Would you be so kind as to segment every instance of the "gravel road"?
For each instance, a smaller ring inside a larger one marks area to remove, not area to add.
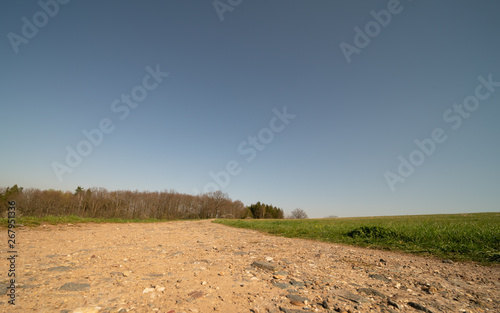
[[[2,228],[2,260],[0,264],[0,312],[168,312],[172,313],[189,312],[403,312],[500,312],[500,266],[486,266],[333,244],[271,236],[254,231],[227,227],[205,220],[142,224],[105,224],[47,225],[34,228],[16,228],[16,241],[18,254],[15,260],[15,305],[9,304],[11,291],[8,287],[10,261],[7,246],[7,229]]]

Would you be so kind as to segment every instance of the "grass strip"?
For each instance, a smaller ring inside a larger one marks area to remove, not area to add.
[[[34,217],[26,216],[20,217],[15,219],[17,225],[21,224],[21,225],[30,227],[39,226],[43,224],[49,224],[53,225],[62,224],[68,224],[91,223],[147,223],[162,222],[173,221],[171,220],[165,220],[152,218],[142,219],[136,218],[132,219],[114,218],[100,218],[80,217],[75,215],[61,216],[57,216],[49,215],[42,217]],[[0,218],[0,225],[3,227],[7,227],[8,223],[8,218]]]
[[[457,261],[475,261],[485,264],[500,263],[500,213],[472,213],[470,214],[450,214],[347,218],[292,220],[242,220],[216,219],[214,222],[230,226],[257,230],[271,234],[292,238],[303,238],[370,248],[397,251],[422,255],[430,255],[445,259],[449,259]]]

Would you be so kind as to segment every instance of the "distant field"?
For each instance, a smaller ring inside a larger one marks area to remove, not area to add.
[[[240,220],[218,219],[213,222],[236,227],[253,229],[277,235],[294,238],[306,238],[329,242],[381,249],[400,251],[417,254],[432,255],[447,259],[467,261],[477,261],[483,263],[500,263],[500,213],[475,213],[467,214],[427,215],[349,218],[292,220]]]
[[[145,219],[132,219],[110,218],[95,218],[81,217],[73,215],[63,216],[54,216],[51,215],[43,217],[35,217],[25,216],[14,219],[17,226],[21,225],[33,227],[34,226],[38,226],[42,224],[49,224],[53,225],[60,224],[65,224],[69,223],[73,224],[82,223],[146,223],[161,222],[165,222],[168,220],[152,219],[153,218]],[[1,227],[7,227],[8,223],[8,218],[0,218],[0,223]]]

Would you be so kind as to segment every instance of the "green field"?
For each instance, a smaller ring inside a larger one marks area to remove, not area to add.
[[[293,238],[307,238],[326,242],[339,243],[364,247],[407,252],[416,254],[431,255],[446,259],[465,261],[477,261],[483,263],[500,263],[500,213],[475,213],[468,214],[425,215],[376,217],[322,219],[290,220],[240,220],[218,219],[213,222],[231,226],[258,230],[271,234]]]
[[[80,217],[75,215],[61,216],[55,216],[49,215],[44,217],[34,217],[26,216],[20,217],[15,219],[15,223],[18,228],[20,225],[32,227],[37,226],[44,224],[49,224],[53,225],[60,224],[65,224],[72,223],[70,224],[87,223],[142,223],[165,222],[171,220],[163,220],[150,218],[148,219],[133,219],[111,218],[98,218]],[[0,218],[0,225],[3,227],[7,227],[8,223],[8,218]]]

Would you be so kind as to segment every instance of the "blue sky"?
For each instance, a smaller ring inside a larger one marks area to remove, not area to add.
[[[420,214],[499,211],[500,195],[500,122],[499,1],[257,1],[66,1],[5,1],[0,11],[0,25],[3,35],[0,45],[0,131],[3,135],[0,168],[0,186],[18,185],[46,189],[74,190],[77,186],[137,190],[174,190],[195,195],[216,186],[247,205],[259,201],[276,205],[288,212],[301,207],[312,217]],[[67,162],[68,148],[82,153],[80,162]],[[103,122],[105,131],[95,130],[94,145],[81,132],[98,129]],[[416,138],[428,145],[420,149],[415,143]],[[121,95],[130,96],[128,105]]]

